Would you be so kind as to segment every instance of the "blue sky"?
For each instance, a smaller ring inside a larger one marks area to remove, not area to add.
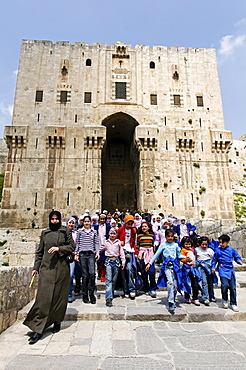
[[[245,117],[246,107],[246,0],[175,0],[120,0],[58,0],[1,0],[0,47],[0,137],[3,137],[4,125],[11,125],[11,118],[21,42],[22,39],[50,40],[54,41],[87,42],[91,44],[95,42],[112,44],[118,41],[123,41],[133,46],[137,44],[175,46],[205,48],[214,47],[217,51],[218,65],[221,87],[226,129],[231,130],[235,139],[246,133]]]

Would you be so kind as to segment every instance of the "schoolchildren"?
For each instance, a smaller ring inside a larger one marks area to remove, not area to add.
[[[147,272],[150,269],[155,260],[162,254],[163,254],[164,259],[157,285],[158,287],[167,286],[168,292],[168,308],[172,315],[175,311],[176,306],[175,301],[177,290],[181,290],[181,272],[179,264],[179,259],[184,257],[180,254],[180,249],[177,243],[174,242],[174,231],[171,229],[167,229],[165,233],[166,241],[160,245],[157,251],[145,268]]]
[[[209,302],[216,302],[215,295],[214,297],[213,281],[212,266],[211,268],[212,263],[212,259],[214,255],[214,251],[208,246],[210,242],[207,236],[202,236],[197,240],[198,246],[196,249],[196,266],[201,277],[202,281],[202,288],[201,288],[203,303],[207,306],[209,306]]]
[[[75,261],[74,261],[69,264],[70,270],[70,283],[68,297],[68,303],[72,303],[73,301],[73,282],[75,266]],[[71,230],[74,243],[76,245],[77,234],[77,230],[75,230],[75,223],[76,221],[74,217],[69,217],[66,222],[66,226]]]
[[[124,250],[126,257],[126,264],[124,270],[121,270],[122,274],[124,297],[127,298],[135,299],[136,293],[135,283],[136,265],[135,257],[134,252],[135,254],[136,240],[136,230],[133,226],[134,221],[134,217],[131,215],[127,215],[124,219],[124,225],[118,229],[118,236],[120,240]]]
[[[112,302],[114,295],[114,291],[117,279],[120,266],[122,266],[122,271],[125,266],[125,254],[122,247],[119,239],[117,239],[117,229],[111,228],[109,232],[109,239],[107,239],[103,245],[101,245],[99,250],[100,252],[105,251],[105,255],[106,259],[105,261],[106,271],[106,306],[112,307]]]
[[[234,270],[233,265],[233,261],[241,265],[243,264],[241,257],[238,253],[233,247],[229,246],[230,236],[223,234],[218,238],[220,245],[220,247],[216,249],[212,262],[212,273],[215,273],[216,266],[220,277],[221,283],[221,290],[223,302],[223,308],[227,309],[229,305],[228,304],[228,289],[230,292],[230,304],[233,311],[238,312],[239,310],[237,306],[236,293],[236,279]]]
[[[186,222],[187,221],[185,216],[181,216],[183,217],[180,217],[180,224],[176,225],[173,226],[173,228],[177,234],[179,238],[180,242],[181,241],[183,237],[188,236],[192,239],[196,236],[195,229],[196,231],[196,226],[195,226],[190,223]]]
[[[192,303],[196,305],[196,306],[200,306],[200,303],[198,299],[199,287],[199,283],[201,282],[201,278],[199,273],[196,268],[196,263],[195,252],[192,239],[186,236],[181,240],[181,254],[185,257],[180,261],[183,262],[182,271],[183,289],[185,293],[185,302],[189,304]],[[190,299],[191,289],[192,291],[192,300]]]
[[[94,229],[97,230],[99,238],[99,248],[103,245],[108,238],[109,236],[109,231],[111,227],[110,224],[106,224],[106,213],[101,213],[103,214],[100,214],[98,227]],[[106,253],[102,252],[98,255],[100,255],[100,257],[97,262],[98,274],[98,279],[102,281],[100,282],[105,282],[106,280],[106,268],[104,264],[105,264],[105,254]],[[106,212],[108,211],[103,211]]]
[[[141,273],[143,281],[143,289],[145,293],[150,295],[152,298],[156,298],[156,291],[155,272],[155,268],[154,263],[148,271],[145,270],[147,265],[150,261],[154,254],[154,241],[155,237],[150,224],[147,221],[143,221],[138,231],[137,240],[137,255],[139,259],[140,263]]]
[[[95,260],[99,260],[99,244],[98,235],[96,231],[91,228],[91,218],[89,215],[85,215],[83,219],[83,228],[78,230],[77,239],[77,243],[75,253],[75,260],[79,262],[80,260],[82,275],[82,298],[84,303],[96,304],[96,298],[94,294],[95,288]],[[90,301],[88,300],[90,296]]]

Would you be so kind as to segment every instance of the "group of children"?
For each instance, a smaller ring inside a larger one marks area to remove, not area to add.
[[[223,307],[228,309],[228,291],[230,291],[230,306],[236,313],[238,310],[236,296],[236,284],[233,261],[242,265],[242,259],[234,248],[229,246],[230,239],[228,235],[220,235],[219,242],[211,244],[206,236],[196,238],[195,226],[186,223],[186,219],[182,218],[180,224],[171,226],[163,221],[158,229],[152,230],[152,225],[142,217],[137,229],[135,225],[136,221],[133,215],[126,215],[122,226],[107,227],[106,218],[102,213],[99,217],[99,226],[93,228],[91,217],[87,214],[83,218],[83,227],[73,233],[76,246],[75,255],[75,261],[80,262],[82,277],[82,298],[84,303],[96,303],[95,290],[95,262],[98,261],[99,270],[106,269],[104,276],[106,280],[106,305],[111,308],[115,289],[120,277],[124,297],[134,299],[139,288],[155,299],[157,287],[167,287],[168,297],[168,308],[170,313],[174,314],[176,306],[175,302],[177,291],[184,292],[185,303],[200,306],[198,295],[200,290],[204,305],[209,306],[210,302],[216,302],[213,288],[214,284],[215,270],[217,270],[220,276]],[[155,264],[157,260],[162,262],[157,284],[155,277]],[[176,231],[179,235],[180,240],[175,240]],[[70,218],[67,224],[69,228],[69,222],[74,221]],[[73,278],[71,272],[71,283]]]

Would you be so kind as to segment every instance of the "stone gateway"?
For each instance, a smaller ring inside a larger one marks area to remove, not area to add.
[[[5,127],[5,137],[8,147],[8,153],[1,209],[1,227],[43,227],[51,209],[59,209],[64,217],[83,213],[85,208],[92,210],[104,208],[114,212],[115,207],[121,210],[147,207],[152,210],[167,212],[194,218],[209,217],[216,219],[231,219],[235,217],[228,162],[228,155],[232,142],[231,132],[225,130],[215,50],[210,49],[154,46],[137,45],[133,47],[122,42],[111,45],[61,42],[23,40],[21,49],[12,125]]]

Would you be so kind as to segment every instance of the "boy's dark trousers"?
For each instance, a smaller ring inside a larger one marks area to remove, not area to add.
[[[228,300],[228,289],[230,292],[230,305],[237,305],[236,296],[236,281],[235,276],[233,273],[231,276],[231,279],[229,279],[225,277],[220,276],[221,284],[221,288],[222,298],[226,303]]]
[[[193,275],[191,271],[190,271],[188,275],[190,277],[192,290],[192,298],[193,300],[197,300],[198,298],[199,289],[198,278],[194,275]],[[190,298],[190,294],[189,294],[185,292],[185,299],[189,299]]]

